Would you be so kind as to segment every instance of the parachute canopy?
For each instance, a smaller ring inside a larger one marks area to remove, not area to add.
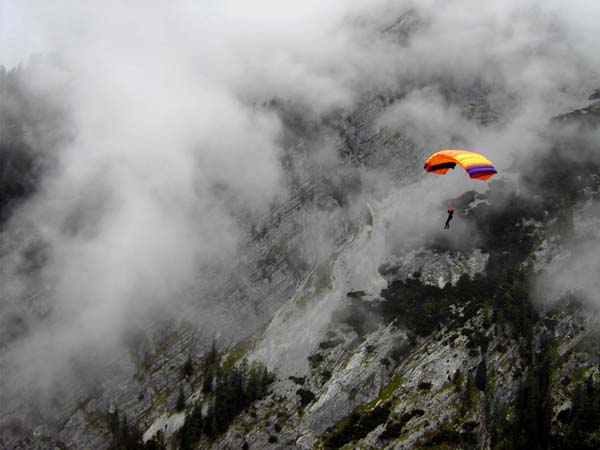
[[[497,172],[490,161],[482,155],[478,153],[464,150],[442,150],[430,156],[425,163],[424,167],[425,171],[440,174],[445,174],[450,168],[454,169],[457,163],[461,165],[467,172],[471,178],[482,180],[486,180]]]

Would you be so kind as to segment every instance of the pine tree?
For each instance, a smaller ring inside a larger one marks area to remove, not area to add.
[[[194,370],[194,365],[191,356],[188,356],[187,360],[186,361],[182,367],[182,373],[185,378],[188,378],[193,374]]]
[[[458,368],[455,373],[453,378],[453,382],[455,386],[455,392],[459,392],[462,390],[463,378],[462,372]]]
[[[484,357],[476,369],[475,380],[475,385],[480,391],[485,392],[487,381],[487,369],[486,360]]]
[[[179,393],[176,401],[176,405],[175,407],[176,411],[180,412],[184,410],[186,405],[184,392],[182,386],[180,386]]]
[[[467,378],[465,389],[463,396],[463,406],[462,404],[463,414],[470,410],[474,406],[477,396],[477,390],[473,374],[470,370],[467,376]]]

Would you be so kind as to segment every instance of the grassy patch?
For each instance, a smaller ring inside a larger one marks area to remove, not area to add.
[[[224,360],[222,364],[223,368],[228,369],[247,356],[251,351],[254,348],[255,340],[252,336],[242,341],[237,344],[230,350],[226,354]]]
[[[401,387],[402,381],[402,376],[399,374],[395,374],[392,378],[388,383],[382,390],[377,398],[377,401],[385,401],[391,398],[396,391]]]
[[[106,432],[110,427],[112,418],[112,414],[106,411],[96,410],[91,411],[84,411],[84,418],[86,425],[86,430],[93,430],[97,431]]]

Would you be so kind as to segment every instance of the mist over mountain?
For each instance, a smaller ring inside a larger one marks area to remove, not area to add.
[[[31,448],[489,448],[564,448],[571,441],[595,449],[600,422],[583,422],[599,392],[600,361],[592,347],[597,339],[598,200],[600,121],[599,5],[589,0],[570,5],[557,1],[452,1],[221,2],[53,2],[0,0],[0,399],[0,448]],[[460,167],[442,177],[422,171],[426,157],[444,147],[482,151],[499,172],[487,182],[470,179]],[[442,229],[448,205],[457,209],[450,231]]]

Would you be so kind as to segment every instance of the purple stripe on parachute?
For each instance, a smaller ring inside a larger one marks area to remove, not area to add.
[[[471,166],[466,168],[466,171],[470,174],[468,175],[473,175],[485,173],[497,173],[496,169],[491,165],[473,165]]]

